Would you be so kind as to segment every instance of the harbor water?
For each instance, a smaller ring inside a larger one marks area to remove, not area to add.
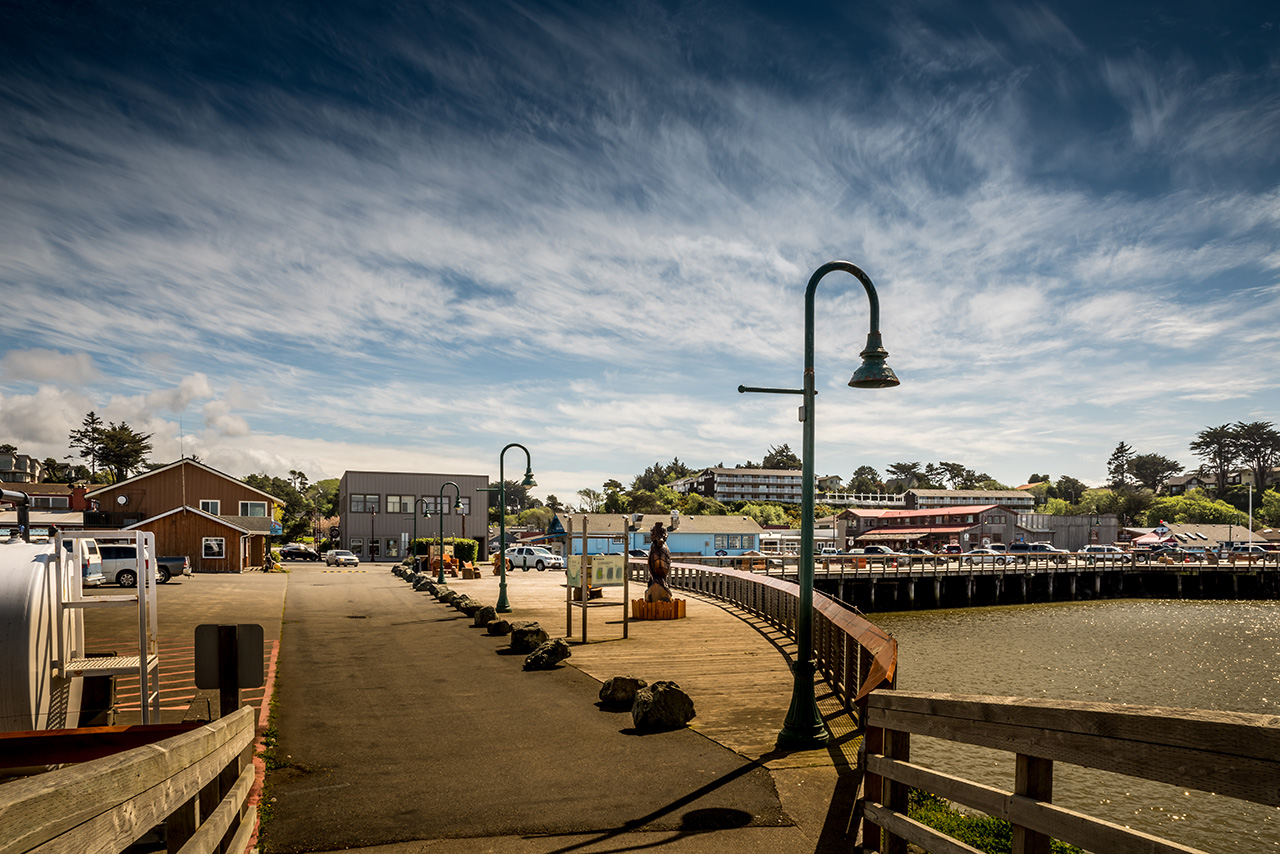
[[[895,636],[899,644],[898,686],[901,690],[1046,698],[1280,715],[1280,601],[1115,600],[872,614],[868,618]],[[1181,787],[1175,787],[1054,763],[1054,803],[1207,851],[1280,851],[1280,810]],[[911,761],[1012,791],[1014,767],[1012,754],[922,737],[912,737]]]

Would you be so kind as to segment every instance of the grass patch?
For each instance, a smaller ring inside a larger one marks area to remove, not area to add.
[[[954,809],[948,801],[933,794],[913,789],[910,795],[908,817],[989,854],[1012,854],[1012,826],[1008,821],[985,815],[969,815]],[[1051,845],[1052,854],[1083,854],[1082,849],[1053,839]]]

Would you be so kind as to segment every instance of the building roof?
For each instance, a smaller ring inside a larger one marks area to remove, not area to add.
[[[878,518],[890,511],[886,508],[848,508],[838,513],[837,518],[846,518],[850,517],[865,518]]]
[[[1189,547],[1214,547],[1224,542],[1249,540],[1249,532],[1246,526],[1240,525],[1184,523],[1166,523],[1169,533],[1161,539]],[[1120,531],[1130,534],[1133,539],[1154,534],[1156,529],[1125,527]],[[1261,541],[1261,537],[1255,533],[1253,539]]]
[[[41,483],[30,483],[6,484],[5,488],[30,495],[71,495],[77,484],[43,482]],[[14,490],[10,487],[19,487]]]
[[[803,476],[802,470],[797,469],[793,470],[739,468],[708,467],[701,469],[696,473],[689,476],[695,478],[708,472],[719,474],[750,474],[754,476],[787,476],[799,478]]]
[[[183,505],[126,527],[121,530],[131,530],[138,529],[152,522],[183,511],[188,511],[196,515],[223,525],[244,534],[264,533],[260,531],[255,531],[241,526],[238,521],[247,518],[259,519],[264,517],[225,517],[217,516],[187,505]]]
[[[930,516],[964,515],[975,514],[999,508],[999,504],[984,504],[980,505],[966,505],[919,508],[912,510],[884,510],[879,518],[890,519],[919,516],[923,515]]]
[[[1009,490],[958,490],[936,489],[922,489],[912,488],[907,491],[917,496],[936,497],[969,497],[981,500],[988,500],[992,503],[999,503],[999,498],[1016,498],[1025,502],[1028,493],[1015,489]]]
[[[198,461],[186,458],[179,460],[133,477],[110,485],[102,486],[86,493],[86,497],[90,498],[122,487],[134,485],[146,479],[184,464],[196,466],[234,483],[243,488],[259,494],[274,504],[284,504],[281,499],[249,485],[238,479]]]
[[[39,509],[30,509],[29,514],[30,525],[34,526],[39,525],[44,526],[48,525],[82,527],[84,514],[78,511]],[[17,524],[17,510],[0,511],[0,525],[12,526]]]
[[[548,533],[559,536],[567,527],[565,517],[571,516],[575,532],[580,536],[582,524],[585,518],[589,536],[621,535],[626,524],[626,530],[636,533],[648,533],[655,523],[660,521],[669,533],[680,534],[694,533],[703,534],[760,534],[763,530],[755,520],[748,516],[682,515],[677,517],[678,522],[673,529],[671,514],[643,514],[638,523],[631,514],[563,514],[557,514]]]
[[[919,539],[936,534],[953,534],[970,530],[977,526],[971,525],[961,526],[913,527],[887,528],[878,528],[854,538],[858,541],[869,540]]]

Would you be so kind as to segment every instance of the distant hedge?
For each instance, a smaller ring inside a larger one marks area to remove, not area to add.
[[[465,562],[475,562],[479,551],[479,542],[469,538],[463,538],[445,537],[444,544],[453,546],[453,554],[459,560]],[[439,537],[421,538],[412,541],[409,557],[428,553],[429,546],[439,544]]]

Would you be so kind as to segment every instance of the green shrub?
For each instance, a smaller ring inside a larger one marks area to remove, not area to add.
[[[946,800],[931,793],[913,789],[910,795],[908,817],[989,854],[1012,854],[1012,826],[1008,821],[985,815],[968,815],[955,810]],[[1056,840],[1051,840],[1051,851],[1055,854],[1083,854],[1081,849]]]
[[[476,540],[468,538],[459,538],[445,537],[444,544],[453,546],[453,554],[459,561],[475,563],[480,545]],[[426,555],[431,545],[440,543],[438,537],[418,538],[412,542],[409,552],[410,559],[416,554]]]

